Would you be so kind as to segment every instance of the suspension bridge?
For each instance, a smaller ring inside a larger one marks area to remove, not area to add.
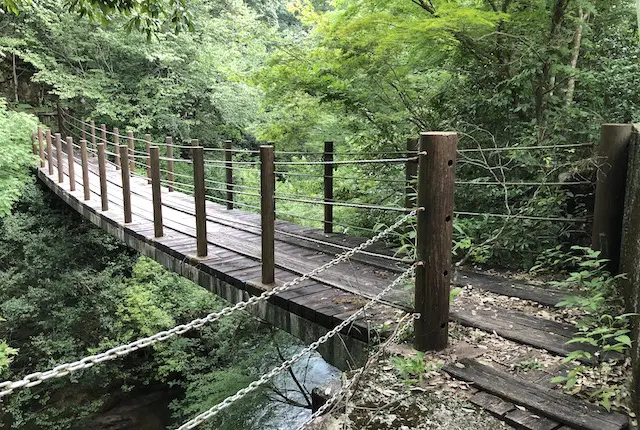
[[[317,350],[331,363],[343,369],[360,366],[368,357],[368,344],[381,341],[383,326],[414,327],[416,350],[440,350],[448,345],[448,323],[449,319],[563,356],[586,346],[567,343],[577,331],[568,324],[532,317],[516,311],[477,310],[458,303],[450,309],[450,283],[455,282],[552,306],[559,301],[563,293],[470,272],[459,272],[454,282],[451,264],[452,216],[473,216],[472,212],[453,212],[455,158],[465,152],[456,148],[456,133],[425,133],[407,142],[407,151],[378,153],[378,158],[357,158],[335,161],[333,145],[327,142],[321,161],[282,161],[270,144],[257,151],[234,149],[228,141],[222,148],[204,148],[197,140],[181,146],[168,137],[164,143],[153,142],[149,134],[142,139],[64,114],[68,136],[39,129],[34,135],[34,153],[39,155],[38,177],[48,188],[84,217],[134,249],[231,302],[227,308],[137,341],[0,384],[0,398],[14,391],[111,360],[208,324],[242,309],[303,340],[310,345],[235,394],[181,426],[180,430],[194,428],[284,371],[310,351]],[[626,427],[626,419],[618,414],[607,414],[597,407],[555,394],[513,395],[513,382],[503,375],[493,375],[476,362],[444,370],[500,397],[515,398],[534,412],[554,419],[552,429],[566,425],[589,429],[618,429]],[[406,197],[404,206],[338,201],[333,194],[334,169],[339,164],[404,164]],[[393,214],[394,222],[372,233],[369,239],[333,232],[335,226],[352,227],[334,220],[333,208],[344,207]],[[315,164],[323,167],[324,196],[320,198],[277,192],[277,175],[288,175],[287,166]],[[289,201],[323,207],[322,230],[302,226],[278,218],[277,201]],[[416,228],[415,254],[399,255],[387,240]],[[586,222],[579,218],[553,218],[519,214],[480,214],[536,221]],[[235,174],[245,171],[259,176],[258,187],[235,182]],[[224,182],[207,177],[211,167],[224,169]],[[341,398],[338,392],[311,419],[319,415]],[[238,195],[255,199],[258,203],[238,200]],[[486,397],[476,403],[488,409]],[[279,155],[302,155],[290,152]]]

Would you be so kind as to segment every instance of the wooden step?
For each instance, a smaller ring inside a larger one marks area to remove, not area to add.
[[[555,390],[545,388],[510,374],[480,363],[472,359],[463,359],[455,363],[444,366],[443,370],[454,377],[471,383],[477,388],[487,392],[516,405],[522,406],[538,416],[547,418],[553,422],[558,423],[558,427],[552,427],[551,430],[558,428],[564,425],[581,430],[620,430],[628,428],[628,416],[618,413],[610,413],[600,407]],[[527,417],[520,413],[511,414],[511,419],[523,421]],[[508,406],[502,405],[505,416],[514,410],[508,410]],[[552,425],[545,421],[543,425]]]

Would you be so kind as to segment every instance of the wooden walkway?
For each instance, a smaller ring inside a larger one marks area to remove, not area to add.
[[[53,175],[48,175],[48,168],[39,168],[37,173],[41,181],[69,205],[93,223],[122,240],[136,250],[232,302],[240,302],[271,287],[261,284],[261,241],[260,216],[206,201],[208,257],[196,258],[196,222],[193,196],[162,188],[164,237],[154,238],[151,186],[146,178],[138,176],[131,177],[132,222],[125,224],[121,172],[108,164],[107,173],[109,210],[102,212],[97,159],[89,158],[89,179],[91,198],[84,201],[80,162],[75,160],[76,190],[70,192],[66,153],[62,163],[65,181],[58,183],[57,165]],[[346,319],[407,269],[406,265],[381,257],[358,253],[348,262],[331,268],[270,299],[266,304],[249,307],[249,312],[309,343],[315,340]],[[482,390],[471,401],[519,428],[536,429],[584,428],[589,429],[620,429],[626,426],[624,417],[608,414],[562,395],[524,382],[477,363],[469,361],[447,366],[444,370],[457,378],[469,381]],[[586,346],[566,343],[576,333],[573,326],[490,305],[478,309],[463,300],[455,300],[451,307],[450,320],[563,356]],[[330,261],[345,248],[354,248],[366,239],[336,234],[325,234],[320,230],[277,220],[275,240],[276,286],[289,281]],[[413,284],[390,292],[383,303],[377,305],[365,316],[318,350],[326,359],[343,370],[358,365],[366,356],[367,345],[382,327],[412,309]],[[461,271],[457,273],[454,282],[460,286],[471,286],[499,294],[537,302],[551,307],[562,298],[563,293],[478,273]],[[394,253],[382,243],[378,243],[366,250],[389,256]],[[576,419],[570,410],[578,405],[582,408]],[[530,412],[524,413],[514,405],[524,405]],[[564,403],[565,409],[554,408],[555,403]],[[587,416],[592,425],[578,418]]]
[[[58,183],[57,172],[49,176],[46,168],[38,168],[38,175],[43,182],[72,207],[103,229],[117,236],[135,249],[155,259],[176,272],[185,274],[184,264],[234,287],[238,292],[214,291],[228,299],[242,300],[243,294],[257,295],[269,288],[260,283],[261,265],[260,215],[226,207],[212,202],[206,201],[209,256],[196,258],[195,210],[193,196],[162,188],[164,237],[154,239],[151,187],[145,177],[131,177],[132,223],[124,223],[121,172],[111,165],[107,165],[109,211],[101,211],[97,158],[89,158],[91,200],[83,201],[82,176],[76,173],[76,191],[70,191],[66,153],[63,159],[64,182]],[[371,255],[357,254],[349,262],[331,268],[291,289],[272,298],[269,302],[282,310],[328,329],[336,326],[384,288],[408,267],[400,263]],[[496,309],[473,310],[457,299],[452,305],[451,320],[562,355],[585,347],[566,343],[576,331],[572,326],[529,316],[521,312]],[[327,245],[331,243],[348,248],[359,246],[365,239],[334,233],[326,234],[320,230],[278,220],[276,224],[276,284],[281,284],[331,261],[342,249]],[[561,292],[547,291],[524,284],[472,272],[458,272],[455,283],[463,286],[470,285],[500,294],[552,305],[562,297]],[[348,330],[348,336],[368,344],[373,331],[386,322],[393,321],[399,314],[412,310],[413,285],[389,292],[384,302]],[[388,255],[394,253],[381,242],[366,250]],[[182,263],[181,268],[161,257],[158,252]],[[201,285],[197,274],[186,274]],[[77,159],[74,172],[82,172]],[[288,323],[280,323],[279,327],[287,329]]]

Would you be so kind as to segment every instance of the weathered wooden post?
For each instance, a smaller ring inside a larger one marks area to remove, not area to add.
[[[173,159],[174,155],[172,137],[170,136],[166,136],[166,151],[167,155],[168,181],[168,191],[173,193],[174,189],[174,163]]]
[[[86,140],[86,128],[84,120],[82,121],[81,122],[81,139],[79,140]]]
[[[53,162],[52,143],[52,139],[51,130],[47,130],[46,135],[47,156],[48,170],[48,174],[52,176],[54,172],[53,167]]]
[[[122,186],[123,198],[124,220],[125,223],[130,223],[132,220],[131,189],[130,184],[130,178],[128,152],[128,145],[117,145],[116,151],[119,155],[122,162],[121,170]]]
[[[420,313],[420,318],[415,321],[415,348],[421,351],[446,349],[448,341],[448,327],[452,248],[452,224],[454,196],[454,179],[457,141],[457,134],[452,132],[430,132],[421,134],[419,145],[420,150],[418,172],[418,193],[417,202],[420,209],[417,214],[417,236],[416,247],[418,264],[416,268],[415,293],[415,310]]]
[[[106,124],[101,124],[100,129],[101,127],[101,140],[105,145],[105,151],[108,149],[106,145],[107,145],[107,135]]]
[[[628,149],[632,134],[632,124],[602,124],[601,129],[601,136],[597,151],[599,162],[596,187],[592,240],[592,248],[601,251],[601,257],[609,259],[608,268],[613,273],[617,273],[619,266],[625,191],[628,157]]]
[[[418,172],[418,160],[407,160],[405,163],[405,208],[411,208],[415,207],[416,199],[416,180]],[[408,138],[406,142],[407,146],[407,158],[411,158],[415,157],[418,149],[418,138]]]
[[[155,237],[163,237],[163,224],[162,211],[161,194],[160,171],[159,148],[153,145],[150,149],[152,191],[153,207],[154,233]]]
[[[131,130],[127,132],[128,144],[129,158],[130,164],[129,169],[132,176],[135,172],[135,152],[134,154],[135,147],[133,131],[131,131]]]
[[[100,187],[101,205],[102,211],[107,211],[108,209],[107,179],[106,176],[106,162],[105,145],[104,141],[97,144],[98,162],[99,177],[100,183]]]
[[[114,157],[115,170],[120,170],[121,160],[120,150],[119,135],[119,129],[115,127],[113,129],[113,135]]]
[[[32,153],[33,155],[37,155],[36,133],[32,131],[31,135],[32,149]]]
[[[229,210],[234,209],[233,177],[232,152],[232,141],[227,139],[224,143],[225,172],[226,186],[226,208]]]
[[[63,184],[64,178],[64,170],[62,160],[62,153],[61,134],[56,132],[55,137],[56,155],[56,159],[58,175],[58,182]]]
[[[203,147],[199,146],[198,140],[192,140],[192,155],[194,178],[194,196],[195,202],[196,224],[197,256],[202,257],[207,256],[208,249],[206,226],[206,204],[205,200],[206,194],[204,170],[204,154]]]
[[[82,178],[83,184],[84,200],[90,200],[90,191],[89,176],[88,167],[87,146],[87,142],[84,138],[80,142],[81,152],[81,156]]]
[[[146,149],[146,175],[148,179],[148,183],[151,183],[151,176],[150,157],[151,135],[146,133],[145,137]]]
[[[94,150],[97,149],[96,142],[96,132],[95,121],[91,119],[90,124],[91,146]]]
[[[262,252],[261,256],[262,264],[262,284],[273,284],[275,281],[275,249],[274,245],[275,233],[275,160],[274,147],[270,145],[262,145],[260,149],[261,173],[261,232]]]
[[[66,139],[67,148],[68,164],[68,172],[70,184],[69,188],[72,192],[76,190],[75,175],[75,163],[73,147],[73,139],[69,135]]]
[[[333,207],[332,203],[334,198],[333,189],[333,184],[334,166],[333,162],[334,158],[334,143],[330,141],[325,141],[324,146],[323,161],[327,164],[324,164],[324,203],[324,233],[333,233]]]
[[[40,163],[40,167],[43,168],[45,167],[44,146],[44,141],[42,128],[40,125],[37,130],[37,134],[38,144]]]

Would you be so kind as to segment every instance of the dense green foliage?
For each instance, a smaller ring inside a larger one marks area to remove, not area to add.
[[[19,197],[21,191],[29,177],[28,169],[35,161],[31,148],[31,135],[37,124],[37,119],[30,115],[15,112],[6,108],[6,101],[0,97],[0,218],[9,213],[12,205]]]
[[[0,343],[1,379],[15,378],[146,336],[206,314],[222,307],[224,303],[214,295],[187,280],[165,270],[152,260],[141,258],[111,237],[84,221],[55,197],[43,192],[36,186],[30,184],[12,214],[3,218],[0,228],[0,248],[3,254],[0,264],[0,314],[6,319],[0,326],[0,339],[6,339],[7,343]],[[234,314],[218,323],[205,326],[201,330],[161,343],[105,365],[99,365],[69,377],[50,381],[32,389],[22,390],[4,399],[0,415],[0,422],[12,428],[89,428],[94,414],[119,401],[148,392],[165,391],[174,393],[172,422],[179,424],[245,386],[255,378],[254,372],[275,355],[268,328],[245,314]],[[224,420],[224,428],[251,427],[252,416],[242,411],[260,404],[261,399],[254,399],[240,405],[233,418]],[[6,368],[6,352],[15,353],[8,346],[19,350],[10,368]]]

